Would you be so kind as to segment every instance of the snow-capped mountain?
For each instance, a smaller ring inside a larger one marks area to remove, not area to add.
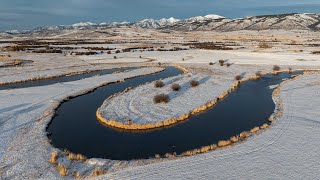
[[[129,22],[116,22],[108,23],[104,22],[102,23],[82,22],[70,25],[62,25],[42,27],[37,28],[29,32],[40,32],[53,31],[57,33],[63,30],[81,30],[100,29],[116,27],[127,27],[151,29],[158,29],[171,30],[184,31],[207,30],[226,31],[249,30],[264,30],[273,29],[294,30],[292,29],[307,30],[320,31],[320,13],[307,13],[299,14],[293,13],[291,14],[269,15],[244,17],[246,18],[232,19],[226,18],[222,16],[212,14],[204,16],[197,16],[181,20],[172,17],[167,19],[163,18],[158,20],[152,19],[146,19],[136,22],[131,23]],[[13,34],[9,32],[8,34]]]
[[[220,18],[204,19],[200,18],[196,20],[191,20],[181,21],[175,24],[170,27],[165,28],[176,30],[184,31],[205,30],[229,31],[244,30],[258,30],[279,29],[290,30],[294,29],[307,30],[313,30],[317,31],[320,30],[320,14],[314,13],[306,13],[302,14],[286,14],[274,15],[254,16],[237,19]]]
[[[163,18],[159,20],[149,19],[145,19],[137,22],[132,25],[135,27],[140,27],[142,28],[155,29],[170,26],[180,21],[179,19],[176,19],[172,17],[168,19]]]
[[[35,32],[48,31],[71,30],[82,30],[95,29],[113,27],[128,26],[132,23],[126,21],[124,22],[116,22],[108,23],[104,22],[97,24],[98,23],[87,22],[83,22],[77,23],[70,25],[59,25],[51,26],[39,27],[31,31]]]
[[[218,15],[212,14],[208,14],[210,15],[202,16],[197,16],[186,19],[185,21],[198,22],[209,20],[225,19],[225,17]]]

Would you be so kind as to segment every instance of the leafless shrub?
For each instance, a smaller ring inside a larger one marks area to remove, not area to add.
[[[117,56],[114,56],[114,59],[117,59]]]
[[[154,85],[155,85],[156,88],[160,88],[165,86],[164,82],[159,80],[157,80]]]
[[[164,94],[161,94],[154,96],[154,100],[153,98],[154,103],[168,103],[170,99],[168,95]]]
[[[220,67],[221,66],[223,66],[225,62],[224,60],[219,60]]]
[[[214,65],[214,63],[212,62],[210,62],[209,65]]]
[[[194,87],[195,87],[199,85],[199,82],[195,80],[192,80],[190,83],[191,86]]]
[[[281,69],[280,66],[276,65],[274,65],[273,68],[274,71],[279,71]]]
[[[242,79],[241,75],[237,75],[236,77],[235,75],[235,80],[239,81],[240,80]]]
[[[232,65],[230,63],[226,63],[226,66],[229,67]]]
[[[259,72],[257,72],[254,74],[258,77],[261,77],[262,76],[261,72],[257,71]]]
[[[120,53],[121,51],[120,50],[116,50],[115,53]]]
[[[173,91],[179,91],[181,88],[182,87],[178,84],[172,84],[171,88],[172,88]]]

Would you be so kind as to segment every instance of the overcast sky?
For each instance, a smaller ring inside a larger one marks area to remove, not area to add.
[[[9,30],[16,29],[20,30],[27,29],[32,29],[39,26],[50,25],[69,24],[88,21],[93,22],[134,21],[146,18],[154,18],[156,19],[164,17],[187,18],[193,16],[211,14],[216,14],[231,18],[236,18],[246,16],[283,13],[300,12],[320,12],[320,0],[231,0],[0,0],[0,30]]]

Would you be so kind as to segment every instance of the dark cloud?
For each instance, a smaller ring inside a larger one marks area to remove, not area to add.
[[[31,29],[37,26],[60,24],[68,24],[83,21],[101,22],[122,21],[134,21],[145,18],[157,18],[168,17],[185,18],[193,16],[211,14],[217,14],[232,18],[263,14],[287,13],[294,12],[317,12],[320,8],[320,4],[319,0],[306,0],[302,2],[301,0],[271,0],[267,1],[253,0],[243,0],[239,1],[233,0],[199,0],[197,1],[191,0],[105,0],[27,0],[0,0],[0,30],[17,29]]]

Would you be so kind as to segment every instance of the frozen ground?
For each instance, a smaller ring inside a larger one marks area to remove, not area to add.
[[[125,170],[98,177],[98,179],[102,179],[106,178],[115,179],[210,179],[214,178],[219,179],[316,179],[319,177],[320,159],[319,153],[320,147],[320,143],[319,139],[320,135],[320,122],[319,118],[320,96],[319,92],[320,84],[319,80],[320,74],[315,75],[307,75],[285,84],[281,89],[281,98],[284,104],[284,115],[279,119],[268,129],[263,132],[248,139],[245,143],[239,144],[232,148],[221,150],[175,160],[145,166],[129,168]]]
[[[218,64],[207,66],[200,64],[198,68],[196,65],[190,67],[197,67],[194,69],[190,68],[190,73],[170,78],[164,79],[165,86],[162,88],[155,88],[154,83],[150,83],[139,87],[105,101],[99,111],[102,116],[107,120],[113,120],[124,124],[130,121],[136,124],[156,124],[172,118],[176,118],[193,110],[198,107],[203,106],[206,102],[211,101],[220,96],[230,89],[230,87],[236,83],[235,76],[240,74],[245,79],[256,74],[255,72],[260,71],[263,73],[272,71],[272,66],[242,65],[232,65],[229,67],[224,66],[222,67]],[[155,104],[153,101],[154,96],[163,93],[170,96],[170,102],[165,104],[163,103]],[[170,86],[175,83],[181,85],[181,91],[173,91]],[[193,80],[199,81],[200,85],[196,87],[191,87],[189,82]]]
[[[108,66],[102,65],[95,65],[89,62],[82,61],[75,57],[71,56],[64,56],[60,54],[43,54],[21,53],[15,53],[17,54],[12,54],[11,59],[15,59],[30,60],[34,61],[32,64],[21,67],[0,68],[0,84],[10,82],[23,81],[32,79],[45,78],[67,74],[69,74],[95,70],[116,68],[127,65],[115,65],[109,64]]]
[[[0,68],[0,83],[47,77],[84,71],[119,67],[125,65],[135,66],[144,65],[153,65],[158,63],[179,64],[188,68],[195,77],[211,77],[208,81],[198,87],[205,95],[197,100],[191,100],[196,103],[218,95],[233,81],[235,76],[241,74],[246,77],[253,75],[256,71],[269,72],[275,64],[280,65],[283,70],[289,67],[296,69],[319,69],[320,64],[319,55],[312,55],[311,51],[318,50],[317,46],[308,46],[308,44],[319,45],[319,32],[268,31],[212,32],[164,32],[152,30],[117,28],[104,30],[118,35],[114,36],[90,31],[79,31],[61,35],[58,40],[92,38],[96,40],[110,40],[128,42],[128,46],[122,44],[90,45],[97,47],[110,47],[153,46],[158,47],[163,46],[171,48],[191,41],[235,42],[237,50],[227,51],[206,50],[168,51],[163,52],[153,51],[136,52],[87,56],[74,56],[58,54],[37,54],[22,52],[0,52],[5,57],[10,54],[12,59],[34,60],[34,63],[20,67]],[[119,161],[96,159],[91,159],[83,163],[70,162],[62,158],[67,163],[71,170],[75,169],[87,174],[97,166],[106,167],[108,174],[98,177],[98,179],[208,179],[214,178],[223,179],[317,179],[319,166],[319,119],[319,75],[306,75],[283,86],[281,97],[284,101],[285,113],[283,117],[275,122],[270,128],[260,134],[249,138],[246,143],[239,144],[232,148],[220,150],[185,158],[171,159],[133,161]],[[150,68],[117,74],[99,76],[72,82],[60,83],[47,86],[0,91],[0,179],[35,179],[39,178],[54,179],[60,178],[55,167],[48,163],[50,152],[54,150],[46,138],[45,128],[52,114],[48,113],[54,109],[62,99],[68,96],[84,93],[102,83],[114,81],[151,72],[158,70]],[[124,112],[130,112],[130,102],[125,96],[145,95],[144,99],[150,101],[151,93],[145,94],[137,90],[132,91],[119,99]],[[175,104],[188,103],[182,97],[194,96],[195,92],[185,91],[181,96],[173,95]],[[221,59],[228,60],[228,63],[236,63],[228,67],[221,67],[217,64],[209,67],[208,62],[216,62]],[[159,119],[178,114],[173,112],[168,115],[163,115],[164,110],[162,106],[155,114]],[[144,100],[131,101],[134,106],[141,106],[140,112],[145,113]],[[257,48],[257,44],[263,41],[269,42],[273,47],[269,49]],[[209,86],[209,82],[214,83],[213,91],[199,88]],[[189,103],[184,109],[174,109],[179,113],[193,107]],[[152,84],[140,87],[150,92]],[[132,113],[136,120],[143,120],[138,114]],[[167,87],[156,91],[169,91]],[[145,117],[151,117],[148,111]],[[114,108],[119,105],[113,102]],[[112,59],[115,54],[118,59]]]
[[[207,64],[210,62],[216,62],[221,59],[226,60],[230,63],[241,64],[248,64],[271,65],[320,65],[320,60],[319,55],[315,55],[308,53],[290,53],[285,51],[273,52],[259,52],[233,51],[228,51],[206,50],[189,50],[185,51],[171,51],[165,52],[153,51],[137,52],[125,53],[117,54],[118,59],[113,59],[113,56],[105,54],[103,55],[90,56],[86,57],[81,57],[84,61],[89,62],[105,63],[128,62],[140,62],[143,60],[137,57],[141,56],[145,58],[156,59],[155,63],[156,62],[169,63],[181,63],[185,64],[192,63],[202,63]]]
[[[58,177],[57,171],[48,161],[50,154],[53,149],[46,136],[45,128],[52,114],[49,112],[67,97],[82,94],[102,84],[118,81],[127,78],[151,73],[162,70],[160,68],[142,68],[122,73],[98,76],[71,82],[61,83],[45,86],[20,89],[2,90],[0,93],[0,178],[19,179],[51,178]]]

